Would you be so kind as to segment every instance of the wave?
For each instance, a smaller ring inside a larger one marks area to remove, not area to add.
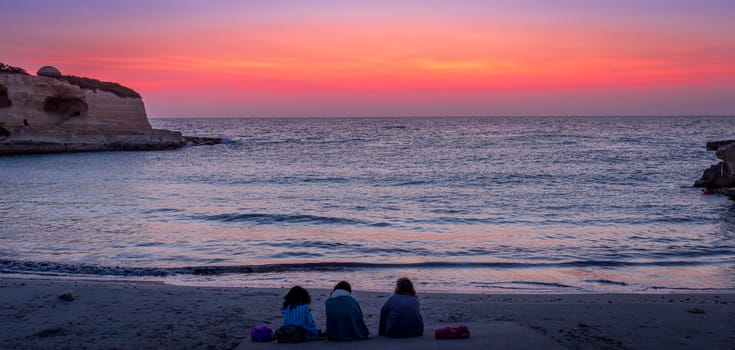
[[[332,144],[353,143],[362,143],[374,141],[374,139],[363,138],[359,138],[354,138],[338,139],[328,140],[316,139],[312,141],[312,143],[319,144]]]
[[[350,180],[342,177],[308,177],[300,180],[300,181],[304,183],[316,183],[320,182],[335,183],[346,183]]]
[[[346,271],[360,269],[398,269],[403,268],[432,269],[486,268],[495,269],[556,268],[595,267],[629,267],[652,266],[701,266],[715,263],[684,261],[621,262],[607,261],[574,261],[554,263],[472,262],[458,262],[440,261],[412,263],[376,263],[354,262],[312,262],[254,265],[210,265],[175,267],[143,267],[103,266],[68,263],[6,260],[0,260],[0,273],[12,273],[21,274],[26,273],[116,276],[154,276],[193,275],[255,274],[262,273],[330,271]],[[609,284],[622,284],[622,282],[603,280],[590,280],[586,282]]]
[[[550,282],[528,281],[519,281],[511,281],[489,282],[471,282],[470,284],[477,286],[488,288],[515,289],[538,289],[532,287],[544,287],[559,288],[578,289],[578,287],[563,284],[559,283]],[[505,285],[510,285],[531,286],[531,288],[527,287],[509,287]]]
[[[575,227],[625,225],[644,225],[653,223],[680,224],[692,224],[704,221],[698,218],[670,219],[665,218],[644,220],[640,219],[601,219],[579,220],[575,222],[570,222],[562,218],[558,219],[541,216],[531,219],[512,218],[507,216],[485,217],[467,217],[462,215],[470,212],[466,210],[440,209],[431,210],[431,212],[442,216],[423,218],[401,217],[391,218],[392,222],[382,221],[374,221],[345,217],[336,217],[302,214],[234,213],[226,213],[210,215],[202,214],[182,214],[180,218],[190,220],[228,222],[249,222],[260,225],[270,225],[294,223],[310,225],[340,225],[378,227],[396,227],[409,228],[418,225],[425,225],[433,227],[440,227],[448,225],[466,225],[470,226],[487,225],[508,225],[533,227],[542,225],[559,224]],[[348,181],[340,178],[315,178],[304,182],[325,182],[336,183]],[[182,210],[170,209],[162,210],[149,210],[142,214],[160,214],[180,212]],[[399,211],[400,207],[381,207],[385,211]],[[366,210],[366,207],[355,207],[355,210]],[[640,238],[647,240],[653,240],[650,238]]]
[[[600,284],[607,285],[627,286],[629,286],[629,284],[628,283],[615,281],[603,279],[595,279],[593,280],[583,280],[583,282]]]
[[[189,215],[185,218],[204,221],[214,221],[230,223],[233,222],[250,222],[261,225],[286,224],[292,223],[318,225],[354,225],[378,227],[386,227],[392,225],[384,222],[372,222],[356,219],[322,216],[298,214],[294,215],[284,214],[264,214],[254,213],[250,214],[232,213],[208,215]]]
[[[430,185],[434,182],[429,181],[419,180],[411,180],[413,181],[408,181],[396,183],[388,185],[389,186],[399,187],[406,186],[428,185]]]
[[[274,139],[251,138],[242,140],[241,143],[247,146],[257,146],[280,145],[336,145],[343,144],[364,143],[374,141],[373,139],[356,137],[341,139],[326,139],[318,137],[308,137],[304,138],[296,138]]]
[[[678,287],[658,286],[649,286],[651,287],[647,287],[647,289],[654,290],[663,290],[690,291],[695,291],[699,292],[706,291],[719,291],[725,289],[723,288],[712,288],[700,287],[696,288],[684,287]]]
[[[170,213],[181,212],[184,210],[173,208],[158,208],[154,209],[150,209],[141,211],[141,214],[149,214],[166,213]]]

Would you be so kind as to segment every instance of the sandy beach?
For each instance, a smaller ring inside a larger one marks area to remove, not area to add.
[[[256,325],[280,326],[281,318],[279,308],[287,288],[277,289],[206,287],[186,287],[143,282],[45,279],[4,276],[0,279],[0,322],[4,325],[0,337],[0,346],[4,349],[140,349],[145,348],[178,349],[265,349],[280,347],[311,349],[475,349],[735,349],[735,294],[665,294],[516,295],[429,293],[419,291],[426,328],[424,337],[408,339],[388,339],[376,336],[368,341],[345,343],[321,341],[292,345],[252,343],[249,339],[249,329]],[[355,291],[355,296],[362,306],[371,334],[376,335],[379,309],[390,293]],[[472,332],[471,339],[438,341],[433,339],[433,330],[439,326],[467,324]],[[330,291],[312,289],[312,311],[318,327],[324,327],[324,301]]]

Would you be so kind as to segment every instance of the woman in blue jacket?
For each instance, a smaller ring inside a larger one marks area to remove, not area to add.
[[[305,330],[305,340],[316,339],[319,335],[318,331],[310,311],[310,306],[311,299],[309,293],[303,288],[299,286],[293,286],[284,297],[282,312],[283,316],[283,326],[292,325],[299,326]]]
[[[412,283],[409,279],[404,277],[399,279],[396,283],[395,292],[385,303],[381,309],[379,328],[379,335],[390,337],[414,337],[423,335],[424,327],[423,320],[420,311],[420,303]]]
[[[363,314],[359,305],[355,299],[351,296],[351,287],[349,283],[345,281],[340,281],[334,288],[329,298],[325,301],[326,313],[326,335],[329,340],[336,340],[343,341],[368,339],[369,335],[369,331],[364,322]]]

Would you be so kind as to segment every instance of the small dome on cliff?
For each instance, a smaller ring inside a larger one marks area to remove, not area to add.
[[[37,74],[38,76],[55,77],[61,77],[61,72],[56,68],[52,66],[43,66],[38,70]]]

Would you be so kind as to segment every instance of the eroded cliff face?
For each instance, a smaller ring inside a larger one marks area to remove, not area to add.
[[[186,142],[179,132],[152,129],[148,121],[142,100],[138,97],[121,97],[111,92],[101,90],[85,89],[61,79],[20,74],[0,74],[0,155],[9,154],[82,151],[171,149],[183,146]]]

